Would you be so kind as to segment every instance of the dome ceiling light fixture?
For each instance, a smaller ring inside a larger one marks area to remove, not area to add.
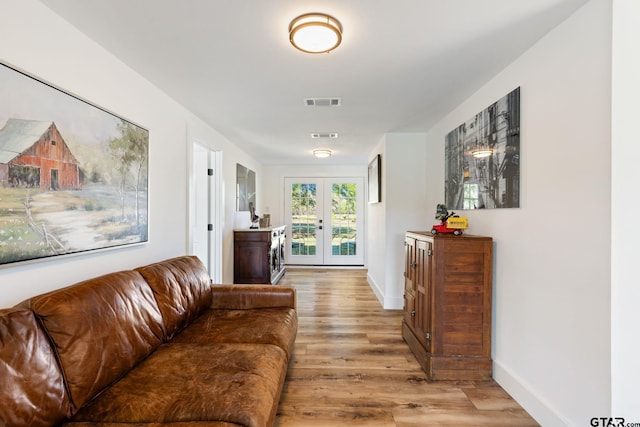
[[[329,15],[321,13],[307,13],[299,16],[292,20],[289,26],[289,39],[292,45],[301,51],[312,54],[327,53],[339,46],[342,40],[342,26],[338,20]]]
[[[318,158],[326,158],[331,156],[332,155],[332,151],[327,149],[315,149],[317,150],[313,150],[313,155]]]

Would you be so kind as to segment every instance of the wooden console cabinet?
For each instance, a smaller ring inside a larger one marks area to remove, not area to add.
[[[234,284],[276,284],[285,273],[285,261],[284,257],[286,240],[285,226],[253,229],[234,230]]]
[[[402,326],[402,335],[430,380],[487,380],[492,378],[491,341],[492,265],[493,242],[491,238],[467,235],[458,236],[441,234],[433,236],[429,231],[406,232],[405,241],[404,304]]]

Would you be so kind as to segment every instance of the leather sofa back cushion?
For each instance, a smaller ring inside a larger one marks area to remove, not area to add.
[[[0,310],[0,426],[20,427],[25,426],[37,427],[58,425],[70,412],[70,403],[65,389],[63,377],[47,337],[38,324],[33,312],[23,309],[12,308]]]
[[[142,267],[136,269],[144,278],[153,290],[164,320],[166,336],[165,340],[169,340],[193,321],[206,309],[210,307],[212,296],[210,278],[205,267],[196,256],[182,256]]]
[[[121,271],[94,278],[69,287],[31,298],[25,304],[37,313],[55,345],[69,389],[71,399],[75,411],[106,387],[115,382],[162,343],[163,329],[162,318],[151,290],[139,273],[132,271]]]

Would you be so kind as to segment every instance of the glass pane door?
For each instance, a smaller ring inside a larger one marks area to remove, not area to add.
[[[285,178],[287,197],[285,208],[289,235],[287,263],[309,265],[364,265],[363,224],[364,203],[363,188],[364,178]]]
[[[322,207],[322,197],[323,187],[321,181],[313,179],[292,179],[286,178],[285,184],[288,195],[285,205],[285,210],[287,217],[287,225],[289,240],[287,247],[288,251],[286,258],[287,263],[294,264],[322,265],[323,259]]]
[[[364,205],[363,198],[363,179],[355,178],[328,178],[325,183],[326,194],[325,201],[325,213],[324,217],[329,219],[330,223],[325,226],[325,241],[330,242],[325,248],[324,265],[364,265],[363,226]]]

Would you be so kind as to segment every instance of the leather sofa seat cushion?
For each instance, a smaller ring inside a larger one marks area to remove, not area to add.
[[[273,424],[286,372],[286,354],[278,346],[250,344],[215,344],[211,345],[172,343],[163,345],[126,376],[80,410],[73,418],[74,422],[86,421],[144,423],[173,423],[206,420],[233,423],[243,426],[260,427]]]
[[[13,308],[0,311],[0,426],[25,427],[36,427],[58,425],[70,412],[70,403],[65,389],[63,377],[47,337],[38,324],[32,311]]]
[[[284,307],[276,307],[248,310],[222,310],[212,309],[207,311],[180,334],[174,338],[174,342],[207,344],[208,343],[254,343],[275,345],[284,350],[288,358],[290,358],[296,336],[298,322],[295,309]]]
[[[211,280],[205,267],[196,256],[183,256],[148,265],[136,269],[144,278],[152,288],[164,320],[165,328],[165,340],[169,341],[211,305]]]
[[[105,388],[129,372],[131,368],[147,356],[162,343],[163,329],[162,318],[151,290],[139,273],[132,271],[122,271],[108,274],[85,281],[72,286],[31,298],[22,304],[32,309],[41,320],[54,344],[67,382],[74,411]]]

